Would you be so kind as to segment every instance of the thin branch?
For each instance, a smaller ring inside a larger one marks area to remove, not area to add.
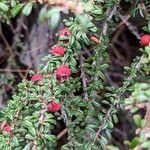
[[[97,140],[100,134],[100,132],[101,132],[103,127],[108,120],[110,116],[112,111],[112,107],[111,106],[107,112],[106,116],[103,118],[101,122],[103,123],[99,126],[97,133],[96,131],[96,136],[95,136],[94,140],[93,144],[94,142],[94,145]]]
[[[2,30],[0,25],[0,40],[1,38],[4,43],[6,47],[6,48],[9,52],[12,59],[14,59],[15,55],[13,51],[13,50],[12,46],[13,48],[16,44],[16,42],[13,42],[13,44],[11,47],[7,40],[5,36],[3,35]],[[19,73],[20,77],[24,79],[25,78],[22,73],[21,71],[16,71]],[[14,34],[15,36],[16,37],[17,34]],[[21,31],[21,28],[17,28],[20,29]],[[19,67],[17,66],[16,66],[17,68]],[[16,39],[18,38],[14,38],[15,39]],[[20,26],[20,23],[19,24]],[[15,40],[15,41],[16,41],[17,40]],[[15,63],[15,60],[14,61]]]
[[[0,72],[20,72],[18,73],[23,72],[27,73],[29,70],[27,69],[28,70],[22,69],[14,69],[6,68],[4,69],[0,69]]]
[[[62,116],[65,124],[67,125],[65,126],[69,126],[71,122],[68,118],[66,111],[62,108],[61,111]],[[64,132],[68,132],[68,141],[69,139],[68,144],[70,143],[72,145],[73,145],[73,142],[70,136],[70,130],[69,127],[67,131]],[[74,150],[73,149],[71,146],[70,150]],[[59,134],[59,136],[60,136],[60,135]]]
[[[62,137],[68,132],[68,128],[66,128],[60,132],[57,136],[57,138],[58,140],[62,138],[60,137]]]
[[[81,78],[82,79],[83,87],[84,95],[84,99],[86,100],[90,99],[88,98],[87,85],[87,79],[86,74],[82,66],[84,62],[84,58],[81,53],[80,59],[81,71],[80,79]]]
[[[107,112],[105,117],[102,119],[102,123],[99,127],[97,132],[96,133],[94,140],[93,144],[94,143],[97,141],[97,140],[100,134],[105,123],[108,121],[112,114],[112,111],[115,106],[115,104],[118,104],[121,100],[121,98],[123,94],[121,92],[118,96],[117,94],[117,99],[113,106],[110,107]],[[103,36],[105,36],[107,32],[108,26],[108,24],[107,24],[111,19],[115,13],[116,13],[117,9],[118,6],[120,1],[118,1],[118,2],[114,8],[113,8],[108,17],[108,18],[104,24],[100,37],[100,41],[102,40]],[[138,70],[139,70],[140,66],[141,66],[141,62],[143,57],[141,57],[141,61],[140,59],[139,63],[136,64],[135,69]],[[126,80],[131,81],[135,78],[134,76],[130,75],[129,76]],[[124,84],[122,88],[123,88],[123,89],[128,87],[129,84]]]
[[[102,40],[103,36],[105,36],[107,34],[108,26],[108,21],[109,23],[112,18],[116,13],[119,2],[118,2],[111,11],[110,11],[110,7],[107,11],[108,12],[110,12],[107,18],[103,25],[103,26],[100,36],[100,42]]]
[[[122,94],[122,90],[120,93],[118,93],[115,101],[113,106],[110,107],[107,112],[105,117],[102,119],[102,123],[99,127],[98,131],[97,131],[94,139],[94,143],[95,143],[97,139],[100,134],[100,133],[102,130],[102,128],[104,125],[109,119],[112,115],[113,107],[114,109],[116,105],[120,103],[122,97],[128,88],[127,89],[128,85],[132,82],[127,83],[129,84],[124,83],[124,85],[120,88],[122,89],[126,89]],[[141,68],[141,66],[143,59],[143,55],[137,64],[136,64],[134,69],[137,71]],[[124,80],[127,81],[133,81],[133,80],[135,77],[136,76],[130,75]]]
[[[134,26],[128,21],[130,17],[130,15],[126,16],[124,16],[118,12],[119,16],[122,21],[121,25],[122,24],[125,24],[132,33],[133,34],[135,35],[137,39],[140,39],[140,34],[138,33],[136,28],[134,27],[136,26]]]
[[[11,56],[14,56],[13,50],[12,49],[5,37],[1,31],[0,32],[0,38],[4,43],[6,47],[6,48],[9,52]]]

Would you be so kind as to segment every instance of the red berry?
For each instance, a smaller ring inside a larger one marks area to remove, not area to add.
[[[54,46],[51,51],[51,53],[55,56],[63,56],[65,52],[65,48],[64,48],[60,46]]]
[[[71,35],[71,33],[68,28],[65,28],[59,31],[59,35],[62,36],[70,37]]]
[[[8,125],[6,125],[3,129],[3,131],[7,132],[11,132],[11,127]]]
[[[140,41],[141,45],[146,46],[148,46],[150,43],[150,35],[143,35],[142,37],[141,35]]]
[[[43,79],[43,75],[41,74],[34,74],[31,79],[33,81],[39,81]]]
[[[57,101],[52,100],[54,101],[51,101],[48,105],[48,111],[51,112],[56,112],[60,110],[62,105],[61,104],[56,102]]]
[[[57,68],[56,72],[55,70],[56,77],[59,81],[60,80],[68,78],[71,74],[71,69],[66,65],[62,65],[58,68]]]

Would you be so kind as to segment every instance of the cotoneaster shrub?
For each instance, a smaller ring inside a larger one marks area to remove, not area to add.
[[[141,37],[141,44],[146,47],[141,49],[142,55],[135,58],[133,63],[130,68],[127,69],[127,76],[124,81],[122,87],[113,87],[106,84],[106,73],[109,66],[109,55],[107,51],[110,36],[114,28],[114,22],[112,18],[117,15],[117,13],[120,1],[116,0],[102,1],[104,0],[90,1],[82,1],[77,3],[77,7],[73,1],[66,2],[68,1],[43,1],[41,0],[22,3],[13,0],[11,4],[5,0],[0,3],[0,7],[3,12],[3,21],[7,20],[6,15],[15,17],[20,11],[27,16],[32,12],[32,8],[42,4],[43,6],[39,15],[39,20],[50,19],[50,26],[54,29],[59,22],[60,16],[60,12],[65,10],[73,12],[72,17],[69,17],[63,20],[65,27],[57,33],[58,41],[49,51],[49,54],[43,58],[43,62],[36,71],[30,71],[30,80],[23,80],[17,87],[18,92],[12,98],[4,109],[0,113],[1,128],[0,137],[0,149],[5,150],[50,150],[48,149],[55,150],[57,145],[58,139],[61,138],[62,134],[55,134],[54,131],[57,130],[57,124],[63,122],[65,127],[61,133],[67,134],[67,140],[61,148],[63,150],[97,150],[104,149],[111,137],[111,130],[118,119],[116,113],[119,108],[124,108],[125,92],[132,91],[135,83],[135,80],[140,73],[145,74],[148,72],[149,68],[150,46],[147,39],[146,40]],[[66,5],[65,9],[61,9]],[[105,91],[104,95],[101,94]]]

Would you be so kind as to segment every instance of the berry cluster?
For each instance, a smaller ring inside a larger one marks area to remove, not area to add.
[[[67,64],[63,63],[60,66],[55,69],[53,73],[56,80],[60,83],[65,82],[63,81],[70,77],[71,73],[71,70]],[[59,111],[63,105],[58,102],[58,101],[53,98],[52,99],[52,100],[46,104],[44,111],[45,109],[48,112],[54,113]],[[54,45],[49,52],[54,57],[63,57],[67,49],[59,45]],[[13,128],[15,127],[8,125],[10,124],[3,124],[5,125],[1,125],[2,132],[9,135],[9,139],[12,139],[14,136]],[[46,76],[42,74],[38,73],[35,73],[37,74],[32,75],[31,80],[33,84],[39,83],[40,81],[44,80],[44,79]],[[59,35],[60,37],[64,37],[69,40],[70,36],[71,36],[71,32],[66,28],[65,28],[61,30],[60,29]]]
[[[71,69],[67,66],[69,65],[63,64],[57,68],[54,72],[56,78],[60,83],[60,81],[62,82],[66,79],[71,75]],[[66,49],[63,47],[59,45],[54,45],[50,51],[50,53],[54,56],[60,56],[60,57],[64,56]],[[54,100],[52,100],[48,105],[47,110],[50,112],[56,112],[60,110],[62,105]],[[59,36],[66,36],[68,39],[71,35],[70,31],[66,28],[65,28],[61,30],[60,29]],[[41,74],[35,74],[31,77],[31,81],[35,82],[43,80],[44,76]]]
[[[71,69],[65,64],[63,64],[57,68],[54,73],[57,80],[59,81],[63,81],[68,78],[71,74]],[[54,56],[60,56],[60,57],[64,56],[66,49],[63,47],[59,45],[54,45],[50,51],[50,53]],[[48,105],[47,110],[50,112],[56,112],[60,110],[62,105],[54,100],[52,100]],[[143,35],[142,37],[141,35],[140,41],[141,45],[146,46],[148,46],[150,43],[150,35]],[[66,36],[68,39],[71,35],[70,31],[66,28],[63,29],[59,32],[59,36]],[[42,80],[44,78],[42,74],[34,74],[31,79],[31,80],[35,82],[38,81]]]
[[[62,64],[57,68],[55,69],[54,74],[54,75],[56,79],[60,84],[60,80],[62,82],[66,79],[70,77],[71,73],[71,70],[67,64]],[[54,56],[61,57],[63,57],[66,51],[67,50],[63,47],[59,45],[54,45],[49,52]],[[49,102],[46,109],[47,109],[47,111],[52,113],[56,112],[60,110],[62,106],[62,104],[61,104],[55,100],[53,99],[52,98],[51,102]],[[150,35],[143,35],[140,37],[140,41],[141,45],[146,46],[150,45]],[[34,74],[31,78],[31,81],[34,83],[38,82],[44,79],[44,75],[37,73],[38,74]],[[66,28],[62,29],[59,33],[59,36],[63,36],[63,37],[65,36],[66,38],[70,38],[71,34],[71,32]],[[11,126],[7,125],[6,125],[2,128],[3,132],[9,133],[7,134],[13,135]]]

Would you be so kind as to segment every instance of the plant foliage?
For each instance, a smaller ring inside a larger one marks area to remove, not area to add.
[[[63,34],[60,32],[57,33],[58,40],[56,44],[65,48],[65,54],[62,56],[49,54],[43,58],[43,62],[35,72],[30,71],[30,77],[37,73],[42,74],[44,78],[40,81],[24,80],[17,86],[17,91],[4,109],[0,111],[1,130],[0,133],[0,149],[5,150],[31,150],[55,150],[60,137],[53,132],[58,123],[62,121],[64,122],[67,133],[67,142],[60,148],[63,150],[96,150],[105,149],[111,136],[112,129],[118,121],[117,113],[120,108],[124,108],[135,103],[138,98],[141,101],[147,101],[150,96],[149,93],[149,84],[142,84],[134,83],[139,75],[144,76],[150,71],[149,65],[150,59],[150,46],[147,46],[141,49],[140,48],[142,55],[136,57],[130,67],[125,68],[126,77],[121,87],[116,87],[106,84],[107,71],[109,66],[109,55],[107,51],[110,37],[115,27],[115,19],[111,19],[115,16],[117,17],[117,13],[120,2],[119,0],[107,0],[109,1],[99,0],[95,1],[85,0],[76,3],[72,1],[57,1],[55,2],[51,0],[46,2],[42,1],[37,1],[21,2],[13,0],[9,1],[1,0],[0,5],[1,22],[7,22],[9,17],[16,17],[21,13],[26,16],[29,16],[34,8],[43,5],[39,13],[39,21],[48,21],[51,28],[55,29],[59,23],[62,13],[67,14],[73,13],[71,17],[66,17],[63,21],[66,28],[70,33],[70,35]],[[56,71],[60,66],[65,64],[71,69],[71,76],[57,78]],[[60,111],[54,113],[48,111],[48,105],[53,99],[62,104],[62,106]],[[135,122],[138,127],[144,126],[144,124],[139,116],[134,116]],[[131,96],[128,100],[125,100],[125,92],[132,92]],[[7,125],[11,126],[11,131],[7,132],[2,129]],[[149,141],[141,144],[143,148],[149,146]],[[148,26],[143,28],[149,32],[150,30],[150,25],[148,22]],[[137,145],[144,141],[140,137]],[[138,91],[142,92],[140,95]],[[63,7],[65,4],[66,8]]]

